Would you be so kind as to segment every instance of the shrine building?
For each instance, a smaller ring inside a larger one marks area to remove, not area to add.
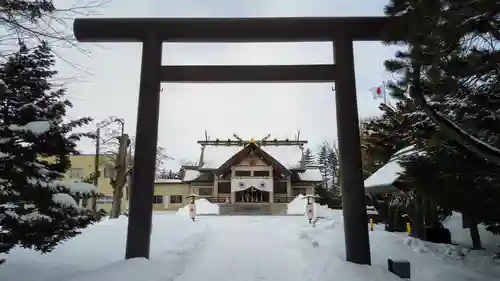
[[[183,166],[180,180],[159,180],[155,187],[155,195],[162,196],[163,208],[172,210],[188,203],[186,196],[193,193],[214,203],[218,203],[222,205],[267,205],[274,210],[278,210],[295,198],[299,194],[314,194],[314,186],[323,182],[323,178],[318,166],[312,166],[306,165],[304,157],[304,146],[308,141],[281,139],[272,139],[268,137],[261,140],[250,139],[246,141],[241,139],[213,140],[197,141],[202,146],[197,166]]]
[[[271,213],[279,213],[284,211],[287,203],[291,201],[299,194],[307,195],[314,194],[314,186],[323,182],[322,175],[318,166],[306,165],[304,157],[304,146],[308,142],[303,140],[275,139],[266,138],[259,140],[243,140],[235,135],[235,139],[197,141],[201,148],[198,165],[190,166],[183,166],[181,170],[180,179],[158,179],[155,183],[153,202],[153,210],[158,211],[174,211],[185,206],[189,203],[189,196],[194,193],[213,203],[218,203],[221,207],[221,211],[230,207],[253,208],[249,213],[264,209]],[[72,167],[67,176],[68,180],[82,179],[94,171],[94,155],[76,155],[71,157]],[[113,199],[113,191],[109,183],[110,167],[103,164],[99,185],[99,190],[102,194],[97,201],[98,209],[110,210]],[[126,188],[121,206],[125,209],[128,204],[128,188]]]

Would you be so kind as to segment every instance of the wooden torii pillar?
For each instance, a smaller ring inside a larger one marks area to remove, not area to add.
[[[157,140],[161,82],[214,83],[236,83],[303,82],[308,83],[335,82],[336,95],[337,123],[339,141],[341,182],[342,187],[346,253],[347,261],[362,264],[371,264],[367,217],[362,171],[353,53],[353,41],[380,41],[388,38],[384,31],[390,26],[399,24],[400,18],[375,17],[309,18],[88,18],[76,19],[74,23],[75,38],[81,42],[143,42],[137,121],[134,174],[131,191],[126,251],[126,259],[140,257],[149,258],[152,215],[152,199],[154,190],[155,162]],[[266,66],[250,65],[212,66],[162,66],[162,42],[313,42],[324,41],[334,42],[334,65],[270,65]]]

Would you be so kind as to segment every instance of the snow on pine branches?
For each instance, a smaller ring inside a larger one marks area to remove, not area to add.
[[[71,133],[74,129],[89,123],[91,119],[87,118],[65,121],[66,110],[73,105],[65,97],[66,93],[65,89],[55,87],[50,81],[56,73],[52,68],[55,62],[54,58],[46,44],[42,44],[36,48],[31,49],[21,46],[19,51],[7,59],[0,67],[0,226],[3,242],[0,253],[6,253],[13,247],[18,246],[35,249],[42,252],[48,252],[58,244],[78,234],[80,230],[99,219],[90,211],[80,206],[79,202],[96,194],[96,188],[88,183],[67,181],[64,176],[71,166],[69,155],[79,153],[76,149],[76,142],[87,134]]]

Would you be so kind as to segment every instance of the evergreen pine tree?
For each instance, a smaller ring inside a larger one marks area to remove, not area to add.
[[[331,189],[334,196],[339,196],[340,192],[340,169],[339,156],[337,151],[338,150],[334,149],[334,143],[331,147],[329,144],[327,155],[327,162],[329,167],[330,173]]]
[[[306,165],[314,164],[315,160],[311,151],[309,148],[306,148],[304,152],[304,161]]]
[[[424,152],[413,155],[402,163],[406,170],[403,179],[417,189],[417,193],[427,196],[442,206],[462,212],[477,222],[485,222],[493,232],[500,222],[500,213],[489,206],[490,202],[495,202],[500,199],[497,185],[499,172],[498,167],[486,161],[470,148],[456,138],[469,134],[480,137],[486,143],[500,148],[498,118],[495,113],[498,109],[498,90],[499,83],[497,66],[500,62],[500,52],[497,47],[500,40],[498,32],[499,18],[499,1],[440,1],[392,0],[386,8],[386,14],[392,16],[407,16],[407,26],[393,28],[393,32],[403,32],[409,35],[404,43],[409,47],[408,52],[398,52],[395,59],[386,62],[386,68],[397,75],[400,79],[388,84],[393,96],[400,98],[405,106],[411,106],[413,112],[402,112],[414,123],[408,130],[407,138],[418,145]],[[462,128],[458,134],[451,134],[449,129],[430,117],[429,113],[436,112]],[[425,96],[424,102],[431,106],[430,111],[425,109],[419,95]],[[406,90],[410,85],[414,91],[410,100]],[[416,116],[424,116],[419,120],[411,120]]]
[[[390,106],[383,104],[379,107],[383,114],[379,117],[370,119],[362,126],[364,128],[361,133],[361,137],[363,164],[363,173],[365,178],[367,178],[376,171],[388,162],[394,153],[414,143],[412,132],[420,132],[420,126],[414,126],[425,118],[422,114],[414,114],[415,107],[411,101],[407,100],[398,101],[395,106]]]
[[[452,109],[447,108],[453,103],[457,104],[465,102],[460,100],[460,92],[468,92],[488,79],[489,74],[496,71],[496,67],[500,62],[500,52],[497,47],[500,40],[500,35],[498,31],[500,2],[493,0],[452,1],[411,0],[393,0],[386,6],[385,13],[390,16],[402,16],[407,19],[404,24],[393,28],[393,32],[403,35],[404,41],[410,49],[406,52],[398,52],[396,60],[386,62],[386,67],[390,70],[399,74],[401,79],[396,83],[388,84],[394,93],[402,97],[409,88],[408,93],[433,124],[437,126],[443,136],[475,154],[480,157],[500,166],[500,148],[494,147],[479,134],[475,134],[474,130],[464,130],[457,121],[451,120],[456,118]]]
[[[320,169],[322,174],[325,179],[329,178],[331,174],[330,167],[328,159],[328,144],[325,142],[323,142],[320,147],[319,150],[317,157],[317,164],[320,165]]]
[[[162,168],[158,169],[157,168],[156,174],[156,178],[159,179],[169,179],[169,170]]]
[[[78,154],[75,143],[86,134],[72,133],[72,130],[90,122],[91,118],[83,118],[66,122],[64,119],[67,109],[73,105],[65,98],[66,93],[65,89],[56,89],[50,82],[57,72],[52,70],[55,61],[46,43],[31,50],[23,46],[0,67],[0,78],[5,84],[0,91],[0,228],[5,232],[3,245],[0,252],[7,252],[14,246],[30,248],[43,252],[48,252],[58,244],[78,234],[79,230],[97,220],[89,210],[79,206],[78,201],[91,197],[95,189],[92,185],[82,182],[66,183],[62,181],[70,166],[69,154]]]

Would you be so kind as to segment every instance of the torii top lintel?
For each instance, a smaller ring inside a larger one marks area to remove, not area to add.
[[[279,17],[275,18],[79,18],[74,20],[74,33],[77,40],[81,42],[143,42],[147,36],[155,35],[157,39],[166,42],[301,42],[334,41],[337,36],[347,37],[355,41],[377,41],[400,38],[404,32],[398,35],[388,34],[389,26],[401,25],[403,19],[399,17]]]

